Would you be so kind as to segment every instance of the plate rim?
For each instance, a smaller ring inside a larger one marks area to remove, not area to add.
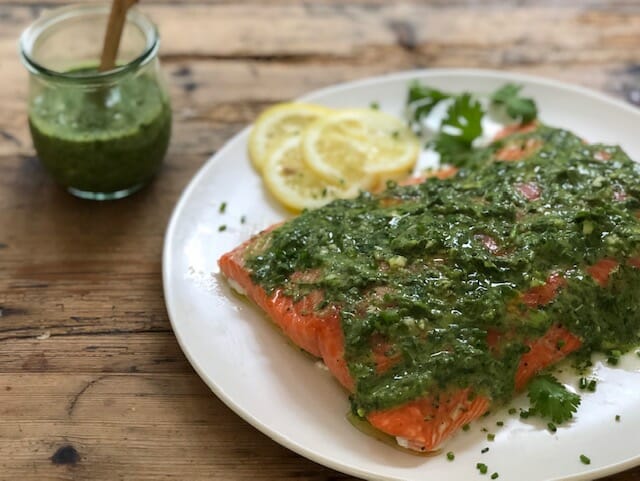
[[[372,477],[371,473],[351,465],[335,461],[331,458],[320,455],[285,435],[266,426],[262,421],[246,411],[230,397],[226,395],[206,373],[204,368],[196,362],[186,340],[182,337],[169,291],[172,258],[170,254],[176,235],[176,226],[189,198],[204,176],[225,154],[239,143],[245,142],[253,123],[251,123],[230,138],[200,166],[183,189],[173,209],[163,237],[162,260],[162,272],[163,298],[172,330],[184,355],[200,378],[221,401],[243,420],[277,443],[312,461],[340,472],[366,479],[375,479],[395,481],[400,478],[381,476]],[[624,101],[590,88],[551,78],[517,72],[476,68],[435,68],[405,70],[376,75],[339,83],[313,90],[295,98],[292,102],[312,101],[320,97],[351,88],[360,88],[384,82],[418,79],[425,79],[447,75],[492,78],[505,81],[526,82],[577,93],[609,104],[640,118],[640,110]],[[575,481],[588,480],[621,472],[640,465],[640,453],[619,463],[614,463],[560,478],[553,478],[557,481]]]

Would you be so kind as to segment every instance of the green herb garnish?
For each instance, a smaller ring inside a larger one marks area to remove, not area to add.
[[[556,378],[549,374],[546,374],[535,377],[529,385],[528,397],[535,412],[544,418],[549,418],[555,423],[559,424],[572,418],[574,412],[576,412],[581,400],[580,396],[567,390]]]
[[[455,142],[463,146],[467,149],[471,148],[472,142],[478,137],[482,135],[482,128],[481,121],[484,114],[481,104],[468,93],[464,93],[455,97],[454,102],[450,105],[441,124],[441,134],[446,140],[436,140],[436,145],[443,142]]]
[[[595,392],[596,391],[597,381],[593,379],[592,380],[586,379],[588,378],[581,377],[579,381],[579,388],[582,390],[587,390],[591,392]]]
[[[607,359],[607,363],[613,365],[617,365],[622,354],[620,350],[611,350]]]
[[[455,455],[452,451],[448,451],[450,452],[447,452],[446,456],[449,461],[453,461],[455,459]]]
[[[452,97],[452,95],[426,86],[417,81],[415,81],[410,84],[408,93],[407,104],[409,114],[409,122],[414,128],[418,127],[421,120],[429,115],[435,106],[441,101]]]
[[[583,454],[580,455],[580,460],[583,464],[588,465],[591,463],[591,459]]]
[[[521,85],[509,83],[503,86],[491,95],[491,99],[492,105],[498,107],[504,107],[508,116],[514,120],[518,120],[522,123],[527,123],[536,119],[537,115],[537,107],[533,99],[520,96]]]
[[[488,470],[488,468],[486,464],[482,463],[478,463],[477,462],[476,467],[480,472],[482,474],[486,474]]]

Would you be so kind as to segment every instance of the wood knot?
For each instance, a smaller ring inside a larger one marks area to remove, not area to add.
[[[71,445],[64,445],[56,450],[56,451],[51,458],[52,463],[56,465],[76,465],[80,460],[80,456],[77,450]]]
[[[404,49],[410,51],[414,51],[417,47],[417,36],[414,28],[412,24],[403,20],[390,21],[388,25],[391,30],[394,34],[396,38],[396,42]]]

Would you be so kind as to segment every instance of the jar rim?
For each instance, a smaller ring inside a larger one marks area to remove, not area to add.
[[[159,37],[157,27],[149,18],[134,7],[127,12],[126,21],[135,24],[141,31],[145,37],[146,43],[144,50],[135,58],[127,63],[106,71],[84,72],[61,72],[46,67],[35,60],[31,54],[37,39],[51,27],[61,21],[78,16],[96,14],[103,14],[108,17],[110,10],[110,5],[104,4],[92,4],[88,5],[71,5],[53,9],[46,12],[24,30],[19,39],[20,56],[24,65],[30,72],[61,81],[107,81],[121,76],[145,65],[156,56],[159,48]]]

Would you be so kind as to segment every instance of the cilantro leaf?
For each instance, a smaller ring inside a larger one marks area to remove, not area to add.
[[[461,156],[465,156],[470,150],[469,144],[459,137],[442,132],[441,132],[431,141],[430,145],[440,154],[440,159],[441,163],[450,163],[457,166],[457,161]]]
[[[475,151],[472,147],[473,140],[482,135],[482,127],[481,122],[484,112],[479,102],[473,99],[469,93],[464,93],[454,98],[454,102],[450,105],[442,122],[439,132],[431,142],[431,146],[439,153],[441,162],[459,167],[472,163],[475,156]]]
[[[520,120],[521,123],[527,123],[536,119],[537,115],[537,107],[535,101],[531,98],[519,96],[519,92],[524,87],[511,83],[507,83],[491,95],[491,101],[493,106],[504,107],[507,114],[511,118],[515,120]]]
[[[455,133],[445,132],[446,134],[456,136],[470,148],[473,140],[482,135],[482,127],[481,122],[484,112],[480,103],[472,98],[470,93],[464,93],[455,97],[454,101],[449,107],[440,127],[452,127]]]
[[[419,123],[421,119],[429,115],[435,106],[440,102],[451,97],[451,95],[436,89],[423,85],[417,81],[413,81],[409,87],[407,101],[407,105],[409,112],[409,122],[413,124]]]
[[[471,168],[485,165],[491,161],[493,153],[493,149],[489,147],[481,148],[472,148],[458,138],[441,132],[437,137],[430,142],[430,146],[440,154],[440,162],[443,164],[448,164],[455,167],[462,168]]]
[[[572,418],[578,407],[581,401],[580,396],[567,390],[555,377],[549,374],[539,375],[530,382],[528,396],[532,407],[530,411],[533,411],[544,418],[550,418],[554,423],[559,424]]]

